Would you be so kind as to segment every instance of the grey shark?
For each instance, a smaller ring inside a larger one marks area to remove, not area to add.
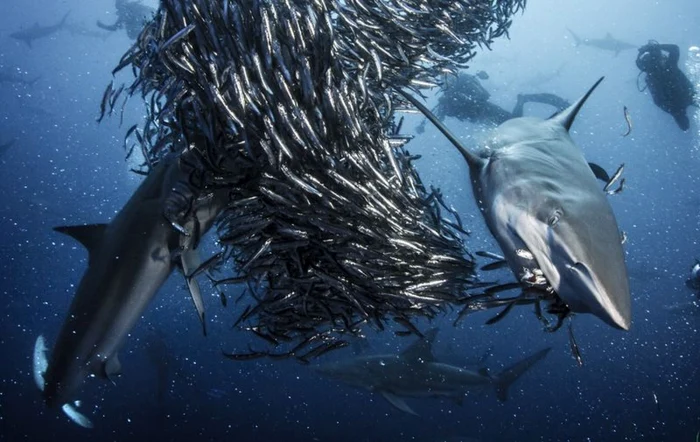
[[[8,71],[0,71],[0,83],[6,83],[21,84],[29,86],[33,86],[42,76],[38,76],[32,79],[28,80],[19,75],[13,73]]]
[[[662,306],[664,310],[671,313],[676,314],[683,316],[700,316],[700,300],[689,301],[676,303]]]
[[[2,158],[9,149],[14,145],[17,140],[18,139],[14,138],[7,142],[2,144],[0,144],[0,158]]]
[[[196,267],[199,251],[193,247],[183,248],[182,244],[191,239],[185,239],[181,229],[176,229],[163,215],[164,207],[173,190],[184,178],[178,159],[163,159],[145,179],[126,204],[110,223],[56,228],[57,231],[71,236],[84,245],[89,252],[88,267],[79,285],[50,357],[47,362],[43,335],[39,337],[35,346],[35,378],[48,406],[62,406],[73,420],[83,426],[90,420],[75,418],[76,409],[69,407],[85,378],[91,375],[109,379],[121,371],[117,354],[125,339],[157,292],[176,266],[185,261]],[[202,235],[208,231],[228,200],[228,192],[218,191],[195,200],[193,211],[197,229]],[[187,278],[201,320],[204,315],[199,289],[193,290],[194,278]]]
[[[584,45],[608,51],[614,52],[616,56],[622,51],[637,48],[637,46],[614,38],[610,33],[606,33],[604,38],[597,39],[581,38],[571,30],[567,28],[574,40],[576,46]]]
[[[36,22],[33,26],[27,29],[14,32],[10,34],[10,37],[24,42],[31,48],[34,40],[47,37],[59,31],[65,26],[66,20],[70,12],[69,10],[57,24],[48,26],[41,26]]]
[[[321,365],[314,369],[321,374],[347,384],[381,394],[385,398],[396,408],[407,413],[416,414],[403,399],[406,398],[446,398],[461,402],[467,392],[487,387],[495,388],[498,399],[502,401],[507,400],[509,387],[533,366],[547,355],[551,348],[544,349],[505,369],[495,376],[491,376],[485,368],[476,371],[436,361],[431,348],[438,330],[434,329],[426,333],[424,338],[415,342],[400,354],[392,354],[361,356],[338,362]]]
[[[536,287],[554,291],[572,312],[592,313],[613,327],[628,330],[631,323],[630,290],[620,231],[610,204],[596,181],[596,177],[580,150],[572,141],[569,130],[577,114],[588,97],[604,78],[600,78],[583,97],[560,113],[546,120],[528,117],[510,119],[496,128],[487,144],[476,154],[466,149],[430,111],[413,97],[403,92],[404,96],[421,110],[448,138],[460,151],[469,167],[474,196],[490,231],[499,244],[510,269],[523,287]]]

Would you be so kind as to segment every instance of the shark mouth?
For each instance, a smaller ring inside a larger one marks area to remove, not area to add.
[[[458,314],[455,325],[468,313],[495,308],[504,307],[496,316],[488,320],[486,324],[494,324],[502,319],[517,305],[534,305],[536,317],[544,324],[545,330],[550,332],[558,330],[571,312],[567,305],[557,293],[541,268],[534,254],[523,244],[512,252],[518,259],[517,281],[503,284],[491,283],[484,283],[485,288],[484,292],[471,296],[466,302],[465,306]],[[492,269],[501,268],[506,261],[504,257],[488,252],[476,252],[481,256],[497,260],[483,267]],[[544,316],[542,306],[543,301],[546,305],[545,312],[556,317],[555,323]],[[504,292],[508,292],[514,290],[521,291],[517,296],[499,296]]]

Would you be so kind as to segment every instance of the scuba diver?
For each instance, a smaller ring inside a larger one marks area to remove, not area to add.
[[[137,39],[143,27],[145,22],[152,18],[155,12],[153,8],[142,4],[140,0],[131,1],[121,0],[116,0],[115,5],[117,16],[117,21],[112,25],[107,25],[97,20],[97,26],[104,30],[113,31],[123,28],[125,29],[129,38],[133,40]]]
[[[477,122],[486,122],[497,125],[513,118],[522,117],[524,112],[524,105],[528,102],[537,102],[550,105],[560,112],[571,104],[566,100],[554,94],[548,93],[526,94],[518,94],[516,106],[510,112],[489,101],[490,93],[484,88],[478,79],[488,79],[488,74],[482,70],[473,75],[461,73],[456,77],[447,79],[443,92],[433,112],[441,121],[446,117],[454,117],[463,121]],[[424,132],[425,120],[416,129],[418,133]]]
[[[653,40],[640,48],[637,56],[636,63],[641,72],[645,73],[645,82],[654,102],[659,108],[673,116],[680,129],[684,131],[688,130],[690,124],[687,114],[687,107],[695,104],[694,99],[694,90],[691,82],[678,66],[680,52],[678,46],[673,44],[660,44]]]

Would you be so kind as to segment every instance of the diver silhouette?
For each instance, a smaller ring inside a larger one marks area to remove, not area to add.
[[[640,71],[645,74],[645,83],[656,106],[673,116],[680,129],[684,131],[688,130],[690,124],[687,114],[687,107],[695,104],[695,92],[691,82],[678,66],[680,52],[678,46],[674,44],[660,44],[653,40],[639,49],[636,64]],[[644,87],[639,90],[644,92]]]
[[[115,5],[117,16],[117,20],[114,24],[110,25],[97,21],[97,26],[102,29],[110,31],[116,31],[122,28],[126,30],[128,37],[133,40],[137,39],[146,21],[152,18],[155,11],[150,7],[142,4],[140,0],[131,1],[121,0],[116,0]]]
[[[434,114],[441,120],[447,117],[453,117],[465,121],[498,125],[510,119],[524,116],[524,105],[529,102],[537,102],[549,105],[560,111],[569,106],[569,102],[555,94],[549,93],[518,94],[516,104],[511,112],[489,101],[490,93],[484,88],[478,78],[489,78],[481,71],[475,75],[460,73],[457,77],[448,79],[436,106],[433,110]],[[420,134],[424,129],[425,120],[418,126],[417,130]]]

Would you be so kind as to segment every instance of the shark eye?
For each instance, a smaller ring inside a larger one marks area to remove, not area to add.
[[[549,217],[547,222],[550,227],[555,227],[559,221],[563,213],[560,209],[557,209],[553,211],[553,212]]]

